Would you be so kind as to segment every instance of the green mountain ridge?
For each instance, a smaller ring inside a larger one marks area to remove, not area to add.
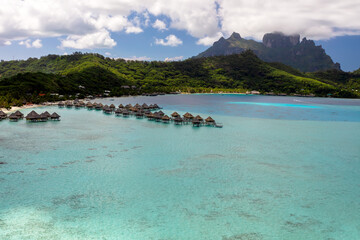
[[[31,58],[27,60],[0,62],[0,106],[28,101],[39,102],[46,100],[58,100],[50,93],[55,93],[66,96],[80,94],[80,96],[104,94],[104,90],[110,90],[113,96],[159,92],[172,92],[180,90],[187,92],[209,92],[213,91],[244,92],[248,90],[257,90],[263,92],[268,92],[292,94],[314,94],[318,96],[351,97],[359,97],[358,93],[349,88],[360,89],[360,75],[355,73],[347,73],[337,70],[307,74],[280,63],[267,63],[262,61],[251,51],[246,51],[241,54],[194,59],[176,62],[142,61],[126,61],[122,59],[116,59],[106,58],[98,54],[86,54],[76,53],[66,56],[49,55],[38,59]]]
[[[262,43],[252,40],[241,38],[240,34],[234,32],[228,39],[222,37],[209,48],[195,57],[196,58],[225,55],[238,54],[251,49],[261,60],[268,62],[280,62],[304,72],[310,72],[334,69],[340,70],[340,64],[332,61],[331,57],[326,54],[324,49],[320,46],[315,45],[314,41],[303,38],[300,43],[300,35],[287,36],[281,33],[269,33],[264,35]]]

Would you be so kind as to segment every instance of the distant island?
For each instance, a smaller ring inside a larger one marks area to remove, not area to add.
[[[324,49],[320,46],[315,45],[314,41],[304,38],[300,41],[300,34],[290,35],[286,35],[280,32],[268,33],[263,36],[263,41],[259,42],[242,38],[239,33],[234,32],[228,39],[222,37],[217,41],[210,48],[196,56],[195,58],[230,55],[242,53],[247,50],[252,50],[261,60],[268,62],[279,62],[297,69],[303,72],[310,72],[328,70],[333,69],[340,70],[340,63],[334,63],[330,56],[326,54]]]
[[[201,92],[205,93],[228,92],[244,93],[254,91],[264,94],[281,95],[336,97],[343,97],[356,98],[360,97],[360,70],[352,72],[344,72],[336,68],[324,71],[305,73],[281,63],[264,62],[251,49],[238,54],[189,59],[177,62],[145,61],[127,61],[123,59],[114,59],[105,57],[99,54],[85,54],[77,52],[67,56],[50,55],[39,58],[29,58],[28,60],[0,61],[0,107],[19,106],[30,102],[35,103],[80,98],[88,96],[112,96],[135,95],[158,92],[167,93],[178,91],[192,93]]]

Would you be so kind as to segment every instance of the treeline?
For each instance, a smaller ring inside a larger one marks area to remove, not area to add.
[[[187,60],[178,62],[142,61],[126,61],[122,59],[116,59],[106,58],[98,54],[88,54],[76,53],[66,56],[49,55],[38,59],[31,59],[20,61],[0,62],[0,86],[1,106],[8,104],[18,104],[26,102],[37,102],[58,99],[58,95],[63,95],[63,99],[92,95],[103,95],[105,90],[110,91],[110,96],[134,95],[143,93],[184,91],[189,92],[216,92],[223,91],[230,92],[234,91],[241,92],[248,90],[256,90],[263,92],[294,94],[314,94],[318,96],[349,97],[359,97],[360,85],[360,73],[347,73],[336,70],[306,74],[292,68],[279,63],[266,63],[262,61],[251,51],[247,51],[239,55],[222,56]]]

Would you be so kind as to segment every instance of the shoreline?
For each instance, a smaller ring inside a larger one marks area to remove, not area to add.
[[[55,105],[55,103],[51,103],[47,104],[40,104],[26,105],[19,107],[17,106],[13,107],[9,110],[8,110],[4,108],[0,108],[0,110],[7,114],[15,112],[19,110],[20,111],[24,109],[35,108],[47,106]]]

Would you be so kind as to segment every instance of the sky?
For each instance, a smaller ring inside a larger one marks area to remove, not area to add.
[[[359,19],[360,5],[359,0],[270,0],[151,0],[0,0],[2,4],[0,10],[0,60],[24,59],[52,54],[66,55],[76,51],[87,52],[96,52],[108,57],[138,60],[150,60],[171,61],[182,60],[196,55],[209,47],[222,36],[226,38],[230,36],[232,32],[238,32],[242,37],[254,39],[260,41],[265,33],[279,31],[289,35],[297,33],[306,38],[315,40],[316,44],[322,45],[327,53],[333,58],[334,62],[339,62],[345,71],[352,71],[360,68],[360,23]]]

